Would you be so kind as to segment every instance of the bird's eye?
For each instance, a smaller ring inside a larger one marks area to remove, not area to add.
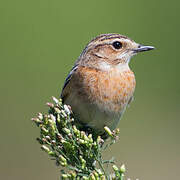
[[[122,48],[122,43],[118,41],[114,41],[116,42],[112,42],[114,43],[112,44],[115,49],[119,49]]]

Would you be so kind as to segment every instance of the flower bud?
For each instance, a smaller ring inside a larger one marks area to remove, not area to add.
[[[57,111],[55,112],[59,114],[61,112],[59,108],[55,107],[54,110]]]
[[[52,97],[52,99],[57,105],[59,103],[58,99],[54,97]]]
[[[55,107],[54,106],[54,104],[52,103],[49,103],[49,102],[45,104],[51,108]]]
[[[54,115],[50,114],[51,121],[52,120],[55,124],[56,120],[56,117]]]
[[[71,113],[67,105],[64,105],[64,109],[67,114],[70,115]]]
[[[91,173],[90,176],[90,180],[96,180],[96,179],[93,173]]]
[[[43,120],[43,116],[42,113],[38,113],[38,118],[41,120]]]
[[[124,163],[120,168],[120,172],[123,173],[125,173],[126,169]]]
[[[67,115],[65,111],[63,110],[61,110],[62,115],[65,117],[67,117]]]
[[[43,131],[46,133],[50,132],[46,129],[46,128],[42,126],[41,129]]]
[[[109,136],[113,137],[111,130],[106,126],[105,125],[104,129],[107,133]]]
[[[113,167],[114,171],[119,171],[118,167],[115,165],[111,166]]]
[[[69,179],[69,175],[67,174],[62,174],[62,179]]]
[[[67,128],[63,128],[63,130],[66,134],[70,134],[70,130]]]
[[[49,151],[50,153],[50,150],[47,146],[43,145],[42,144],[41,149],[48,153]]]

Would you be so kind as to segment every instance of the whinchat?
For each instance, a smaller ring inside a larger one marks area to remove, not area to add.
[[[97,135],[102,135],[104,132],[104,127],[107,126],[112,130],[115,129],[119,121],[127,106],[132,100],[136,84],[135,77],[134,73],[129,69],[129,64],[131,57],[140,52],[144,51],[148,51],[155,48],[151,46],[146,46],[139,44],[127,37],[119,34],[103,34],[98,36],[89,42],[77,60],[74,66],[67,77],[62,90],[61,97],[64,103],[71,106],[76,121],[84,127],[89,127],[94,130]]]

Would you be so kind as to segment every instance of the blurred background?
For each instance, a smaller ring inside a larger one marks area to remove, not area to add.
[[[136,75],[137,85],[135,93],[135,99],[124,115],[119,125],[120,129],[120,139],[105,156],[115,156],[119,165],[125,163],[127,170],[126,176],[133,179],[148,180],[156,179],[160,180],[179,179],[180,175],[180,69],[180,57],[179,50],[180,38],[179,34],[180,30],[180,14],[179,9],[180,5],[180,1],[176,0],[167,1],[159,0],[143,1],[145,0],[133,1],[97,1],[93,0],[89,1],[31,0],[32,1],[22,0],[0,0],[0,99],[1,103],[0,112],[0,179],[9,180],[41,180],[55,180],[59,179],[59,170],[44,152],[41,151],[39,144],[35,140],[39,133],[38,129],[30,120],[38,112],[46,112],[47,110],[45,103],[51,100],[51,96],[59,97],[63,83],[74,62],[88,42],[94,37],[102,33],[110,33],[114,32],[126,35],[138,42],[143,44],[156,46],[156,50],[140,54],[132,59],[130,66]]]

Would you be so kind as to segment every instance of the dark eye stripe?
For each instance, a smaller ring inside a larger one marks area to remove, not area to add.
[[[97,49],[97,48],[109,45],[109,43],[104,43],[102,44],[98,44],[94,47],[93,48],[93,49]]]

